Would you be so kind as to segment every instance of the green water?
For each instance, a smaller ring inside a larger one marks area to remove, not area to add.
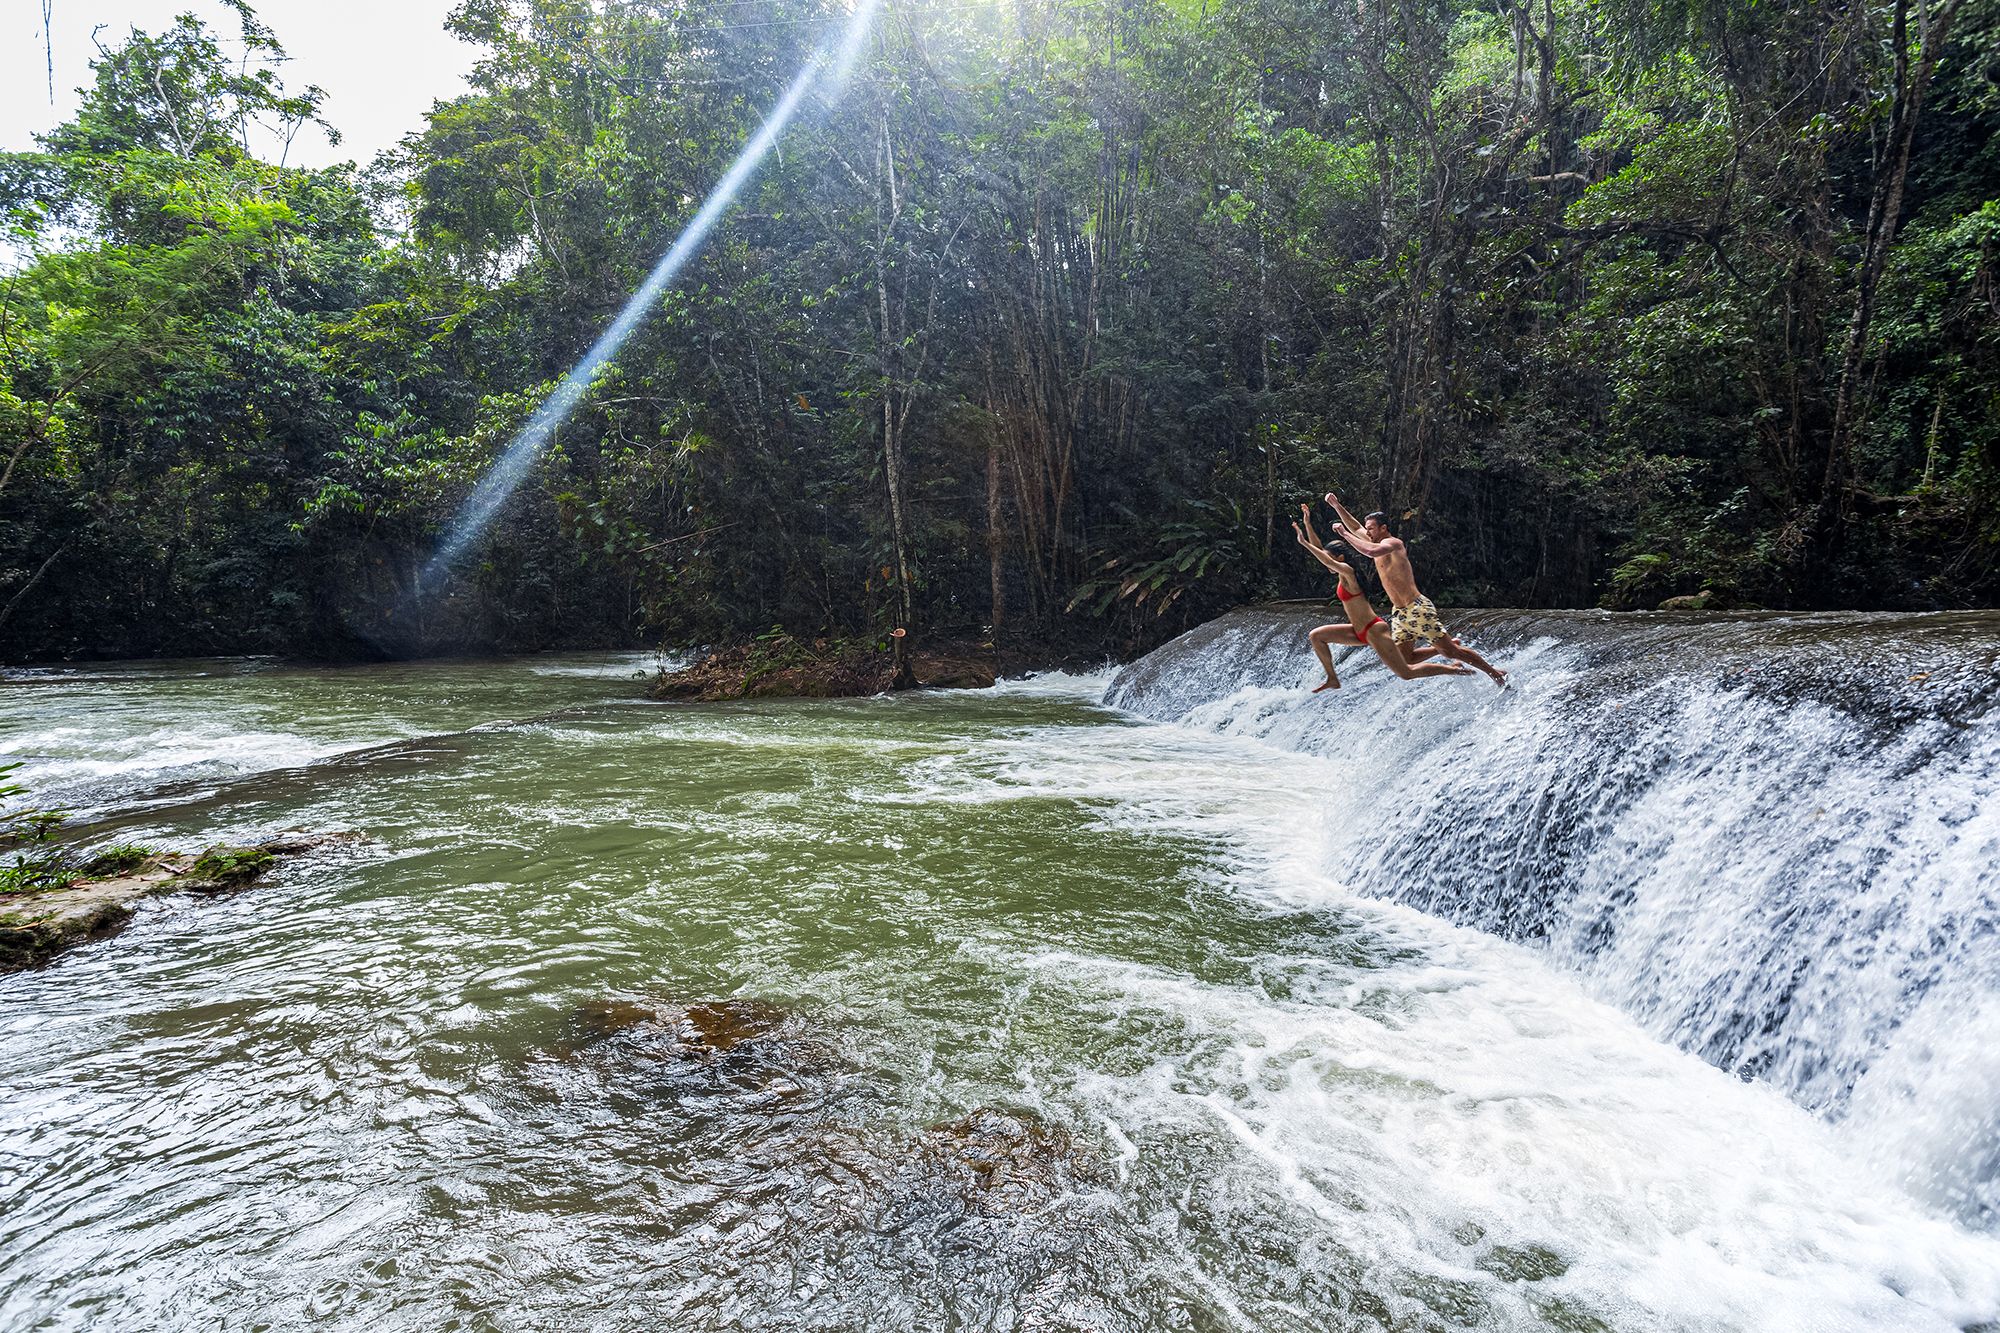
[[[239,896],[153,903],[125,933],[0,984],[0,1327],[1433,1329],[1774,1328],[1831,1309],[1826,1327],[1941,1329],[1982,1298],[1991,1245],[1922,1217],[1850,1169],[1822,1125],[1655,1042],[1519,950],[1348,894],[1320,863],[1315,795],[1337,772],[1222,735],[1139,723],[1098,706],[1096,681],[881,700],[672,707],[638,702],[629,659],[321,672],[172,665],[114,675],[18,675],[4,696],[11,750],[102,817],[91,836],[189,846],[295,828],[360,830],[368,839],[291,865]],[[601,1022],[607,1003],[667,1014],[708,1002],[763,1016],[769,1028],[719,1056],[691,1056],[653,1025]],[[961,1122],[998,1111],[1033,1145],[989,1175],[967,1174]],[[1937,1250],[1907,1299],[1881,1280],[1913,1235]],[[1692,1301],[1687,1283],[1719,1283],[1727,1299]]]

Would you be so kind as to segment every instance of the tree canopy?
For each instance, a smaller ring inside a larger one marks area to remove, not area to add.
[[[904,624],[1147,641],[1242,599],[1317,590],[1286,529],[1297,503],[1327,490],[1394,516],[1432,596],[1461,604],[1649,606],[1694,593],[1721,605],[1927,607],[1992,603],[2000,577],[2000,0],[1691,0],[998,0],[987,6],[890,1],[839,95],[817,94],[701,254],[555,437],[492,531],[436,597],[416,597],[418,575],[476,478],[623,305],[845,8],[806,0],[464,0],[449,22],[481,54],[470,85],[373,164],[310,170],[260,159],[248,146],[318,119],[322,92],[283,88],[279,40],[243,2],[229,44],[190,17],[106,47],[76,117],[0,164],[14,263],[0,280],[0,654],[340,653],[713,639],[771,627],[845,636]]]

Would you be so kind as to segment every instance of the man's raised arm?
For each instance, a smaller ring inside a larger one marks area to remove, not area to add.
[[[1353,531],[1360,531],[1364,525],[1349,511],[1345,507],[1335,492],[1328,492],[1324,498],[1335,510],[1341,522],[1341,526]]]
[[[1381,542],[1376,542],[1369,539],[1356,528],[1343,526],[1336,529],[1337,535],[1348,545],[1361,555],[1375,559],[1394,551],[1402,545],[1400,539],[1392,536]]]

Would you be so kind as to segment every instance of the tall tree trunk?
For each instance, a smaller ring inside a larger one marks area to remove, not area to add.
[[[1878,172],[1870,206],[1854,310],[1843,350],[1823,487],[1823,513],[1838,514],[1844,506],[1860,393],[1860,382],[1877,290],[1894,242],[1918,123],[1928,87],[1962,0],[1948,0],[1919,14],[1919,54],[1913,71],[1909,57],[1908,24],[1910,0],[1897,0],[1892,29],[1895,70],[1894,101],[1886,161]]]
[[[4,467],[0,469],[0,492],[4,492],[21,458],[30,447],[45,437],[45,420],[31,416],[29,427],[24,432],[19,442],[8,455]]]
[[[989,437],[986,455],[987,548],[989,564],[990,598],[990,625],[996,634],[1002,629],[1006,618],[1004,563],[1003,514],[999,436],[997,422]]]
[[[1259,375],[1263,409],[1256,415],[1256,428],[1260,434],[1265,458],[1265,524],[1262,555],[1267,563],[1273,555],[1277,504],[1277,473],[1278,453],[1276,424],[1271,412],[1272,393],[1269,349],[1271,337],[1269,325],[1268,267],[1265,236],[1260,220],[1258,262],[1258,308]]]
[[[876,261],[879,311],[884,324],[880,348],[880,374],[882,386],[882,421],[885,479],[887,487],[900,626],[907,629],[913,620],[913,594],[904,477],[903,430],[897,407],[895,381],[898,357],[889,324],[890,312],[885,259],[879,250]]]
[[[880,157],[882,172],[877,199],[877,242],[874,261],[879,324],[878,341],[885,479],[887,485],[900,630],[909,631],[914,617],[909,535],[905,501],[903,438],[904,413],[899,411],[898,390],[899,345],[889,293],[887,254],[900,206],[897,194],[889,116],[884,108]],[[899,634],[896,640],[895,672],[890,687],[898,690],[916,685],[907,638]]]

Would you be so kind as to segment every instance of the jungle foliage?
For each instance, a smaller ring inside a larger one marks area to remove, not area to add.
[[[1286,528],[1296,502],[1325,490],[1399,515],[1429,592],[1453,603],[1645,606],[1699,592],[1724,605],[1918,607],[1993,603],[2000,573],[2000,0],[1204,0],[998,0],[990,5],[890,3],[839,97],[815,99],[708,246],[567,424],[479,549],[436,596],[417,596],[419,573],[474,479],[624,303],[844,8],[811,0],[463,0],[450,23],[481,52],[472,87],[370,165],[305,171],[253,155],[253,125],[288,135],[318,116],[322,93],[282,88],[278,41],[247,6],[227,42],[192,19],[108,47],[77,117],[0,166],[15,261],[0,286],[0,653],[8,657],[230,651],[340,653],[713,639],[779,625],[810,636],[971,627],[1148,639],[1244,598],[1320,590]]]

